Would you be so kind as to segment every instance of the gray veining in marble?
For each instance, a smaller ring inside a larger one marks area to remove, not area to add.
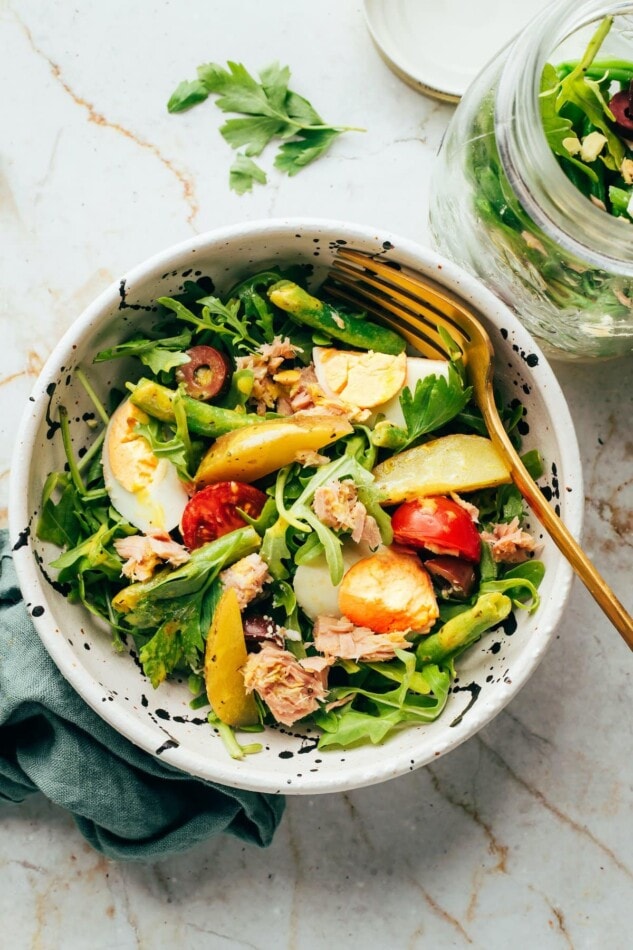
[[[630,653],[578,583],[549,655],[515,700],[486,730],[434,765],[386,784],[346,794],[291,800],[274,844],[264,852],[223,837],[163,863],[131,866],[106,861],[87,846],[68,816],[38,797],[19,807],[0,806],[0,944],[18,950],[184,947],[233,948],[472,948],[530,950],[625,950],[633,944],[633,739]],[[222,0],[54,3],[4,0],[0,7],[1,136],[0,145],[0,311],[4,338],[0,354],[0,506],[3,522],[16,411],[53,345],[86,304],[121,271],[167,245],[218,225],[271,216],[316,215],[374,224],[425,243],[429,170],[451,110],[418,96],[388,71],[365,32],[360,3]],[[328,157],[290,180],[271,171],[269,185],[242,199],[227,190],[230,151],[217,132],[222,117],[212,104],[171,118],[163,107],[174,86],[204,61],[232,58],[256,70],[276,58],[291,65],[295,86],[330,120],[364,126],[368,131],[341,137]],[[579,434],[586,479],[585,546],[630,609],[633,543],[633,361],[604,365],[555,365]]]

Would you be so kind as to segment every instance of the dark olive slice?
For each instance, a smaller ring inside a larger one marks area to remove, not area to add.
[[[468,599],[475,585],[476,577],[473,565],[464,559],[451,556],[439,556],[426,560],[424,563],[441,595],[445,597],[451,597],[457,599]]]
[[[227,357],[216,349],[205,345],[198,345],[186,351],[190,359],[188,363],[180,365],[176,371],[176,378],[184,385],[187,395],[202,401],[208,401],[218,395],[225,385],[230,373],[230,366]]]
[[[261,614],[247,614],[243,615],[243,626],[245,639],[248,646],[257,644],[261,645],[263,641],[270,640],[274,642],[279,646],[283,646],[284,640],[279,628],[275,622],[270,616]]]
[[[626,139],[633,139],[633,110],[631,100],[631,95],[629,90],[624,90],[615,94],[609,102],[609,106],[615,118],[615,130]]]

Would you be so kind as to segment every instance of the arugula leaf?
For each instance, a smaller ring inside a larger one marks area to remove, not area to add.
[[[259,346],[259,342],[250,333],[249,321],[245,315],[239,315],[241,304],[240,299],[229,299],[225,305],[219,298],[211,295],[200,297],[195,304],[202,309],[200,317],[178,299],[169,297],[158,297],[157,302],[163,307],[174,312],[178,319],[193,325],[200,331],[209,330],[226,338],[230,349],[240,345],[248,349]],[[215,316],[217,320],[211,319]]]
[[[251,159],[242,154],[238,154],[235,159],[230,169],[230,175],[229,180],[230,188],[240,195],[251,191],[255,182],[266,185],[267,179],[266,173]]]
[[[64,583],[89,570],[98,570],[111,580],[118,579],[121,573],[122,562],[120,558],[109,550],[108,546],[117,532],[122,519],[118,518],[111,526],[104,524],[99,527],[95,533],[51,562],[51,566],[59,571],[59,583]]]
[[[289,572],[285,566],[284,562],[289,559],[291,554],[287,542],[288,522],[281,516],[272,526],[267,529],[264,535],[261,548],[261,555],[268,565],[268,569],[273,578],[283,580],[289,576]]]
[[[283,562],[291,557],[287,539],[288,530],[292,528],[311,537],[311,532],[315,533],[325,554],[332,584],[337,585],[341,581],[344,570],[341,539],[335,531],[321,522],[311,506],[316,490],[332,480],[352,479],[367,510],[376,517],[382,540],[386,545],[392,538],[390,517],[381,510],[373,487],[374,477],[358,460],[353,453],[356,449],[357,436],[349,438],[350,452],[320,467],[305,482],[290,478],[293,467],[287,466],[279,471],[275,485],[275,499],[279,518],[264,534],[261,554],[268,561],[270,573],[276,578],[285,579],[289,573]],[[303,553],[299,556],[302,561],[309,560],[316,542],[311,540],[309,545],[303,544],[298,548]],[[295,567],[298,562],[295,555],[290,566]]]
[[[190,345],[192,334],[190,330],[184,329],[181,333],[175,336],[161,338],[157,340],[143,337],[138,335],[119,345],[100,351],[92,361],[96,363],[112,360],[129,356],[136,357],[156,375],[162,372],[168,372],[172,369],[189,361],[190,357],[184,352]]]
[[[572,156],[565,144],[565,140],[577,138],[570,119],[561,114],[557,99],[559,84],[558,76],[555,68],[549,63],[544,66],[541,80],[540,103],[540,110],[543,127],[548,143],[554,153],[570,162],[580,171],[588,176],[593,182],[597,182],[598,177],[595,171],[587,165]]]
[[[122,589],[113,600],[114,609],[123,615],[128,626],[142,633],[146,631],[152,634],[142,647],[138,655],[145,671],[155,688],[171,672],[184,663],[198,669],[211,618],[219,595],[220,586],[218,575],[221,569],[258,549],[261,541],[252,527],[246,527],[225,535],[194,550],[186,563],[178,568],[157,573],[150,580],[133,583]]]
[[[73,546],[77,541],[80,530],[80,524],[76,515],[76,511],[78,504],[78,494],[67,473],[53,472],[47,478],[43,489],[41,507],[36,530],[37,538],[52,543],[59,547]],[[59,490],[60,494],[58,501],[54,502],[53,497]]]
[[[558,113],[570,103],[579,108],[593,126],[607,138],[607,154],[602,159],[606,166],[613,170],[619,170],[625,155],[624,145],[612,129],[614,117],[604,98],[600,83],[586,75],[587,70],[591,65],[604,39],[610,30],[613,23],[613,17],[608,16],[603,19],[596,30],[583,55],[571,72],[560,81],[556,103]]]
[[[232,345],[248,344],[256,348],[260,345],[258,340],[251,335],[249,321],[246,314],[239,316],[240,306],[240,300],[230,299],[225,306],[219,298],[211,296],[201,297],[197,302],[203,309],[203,318],[207,326],[220,333],[227,333],[233,337]],[[211,320],[212,315],[217,316],[220,320],[219,324]]]
[[[529,560],[506,571],[502,578],[483,581],[480,586],[480,593],[501,592],[510,597],[515,607],[526,607],[525,601],[531,601],[528,611],[531,614],[536,611],[540,603],[540,597],[538,593],[538,588],[544,576],[545,570],[543,562],[539,560]]]
[[[329,697],[337,699],[350,699],[350,703],[327,713],[319,712],[314,715],[315,722],[324,730],[319,742],[319,749],[335,745],[347,747],[368,740],[375,744],[382,741],[395,727],[407,722],[431,722],[439,716],[447,702],[451,679],[450,669],[428,664],[423,667],[425,695],[411,689],[412,680],[418,689],[421,678],[416,673],[415,655],[408,651],[396,650],[397,659],[387,681],[395,679],[398,683],[396,688],[383,691],[366,689],[355,685],[333,688]],[[364,708],[354,708],[356,698],[364,700]]]

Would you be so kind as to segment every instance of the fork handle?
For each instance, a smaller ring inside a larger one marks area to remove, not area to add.
[[[633,619],[608,585],[559,517],[549,505],[517,454],[500,422],[482,407],[483,412],[492,441],[501,452],[510,469],[512,479],[517,486],[523,497],[594,599],[618,631],[631,650],[633,650]]]

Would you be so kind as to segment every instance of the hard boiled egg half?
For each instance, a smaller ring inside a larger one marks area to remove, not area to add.
[[[315,620],[319,616],[341,617],[341,613],[338,601],[339,587],[332,584],[325,555],[321,555],[298,566],[294,578],[293,585],[297,603],[311,620]],[[373,552],[365,542],[358,543],[349,542],[342,547],[342,553],[345,573],[356,563],[363,558],[369,557]]]
[[[105,485],[113,506],[125,519],[145,533],[168,532],[179,524],[185,506],[188,500],[188,494],[173,463],[167,458],[158,458],[153,452],[147,439],[136,430],[137,424],[148,422],[148,416],[127,399],[117,408],[111,418],[106,431],[102,455]]]
[[[316,346],[313,350],[313,357],[317,381],[327,395],[337,397],[348,404],[364,410],[380,405],[396,394],[403,386],[406,376],[406,354],[392,355],[376,352],[348,351]]]
[[[370,410],[382,413],[387,420],[395,425],[404,426],[405,422],[399,399],[402,391],[406,386],[414,393],[417,382],[431,375],[448,376],[448,362],[408,356],[404,353],[395,356],[376,352],[345,351],[332,348],[314,347],[313,352],[315,374],[320,387],[328,396],[338,398],[355,410]]]

